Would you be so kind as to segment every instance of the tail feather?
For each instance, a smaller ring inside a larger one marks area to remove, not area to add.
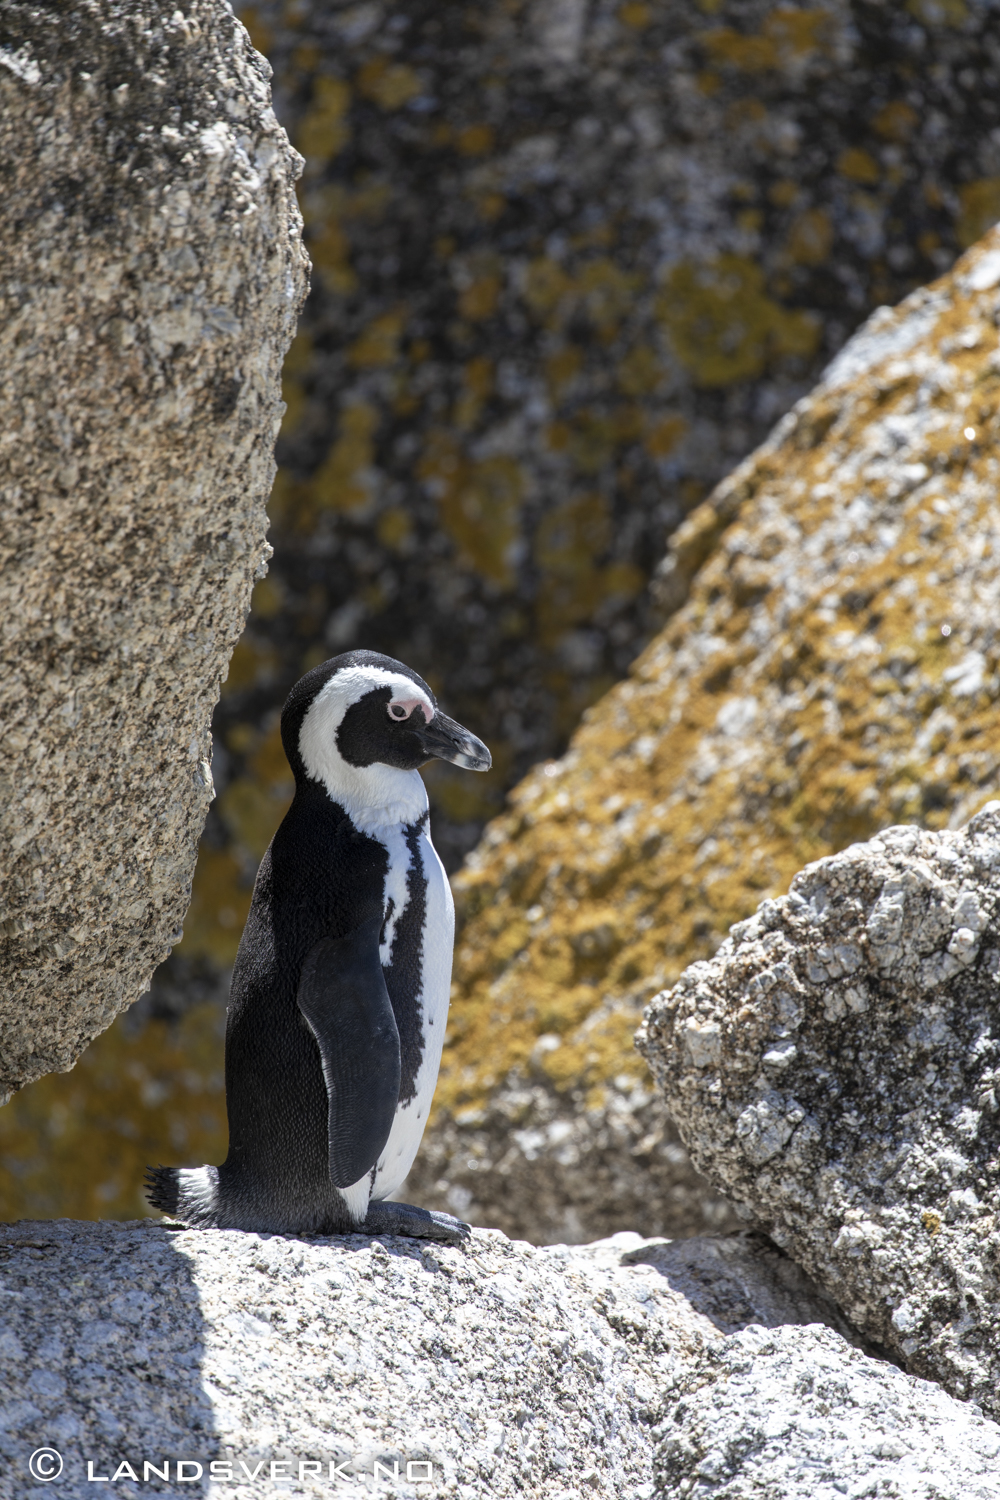
[[[147,1200],[153,1208],[192,1227],[214,1227],[218,1225],[219,1205],[218,1169],[212,1165],[190,1170],[161,1166],[147,1168],[145,1181]]]
[[[160,1165],[156,1167],[147,1167],[145,1175],[145,1197],[152,1207],[169,1216],[176,1217],[179,1199],[178,1169]]]

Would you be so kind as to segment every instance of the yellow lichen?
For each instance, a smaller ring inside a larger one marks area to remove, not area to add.
[[[350,242],[341,224],[334,217],[326,219],[319,232],[311,231],[307,238],[308,248],[314,271],[319,273],[332,291],[340,295],[347,295],[357,288],[357,277],[350,264]]]
[[[535,607],[537,637],[547,644],[554,644],[563,633],[590,617],[603,600],[615,598],[622,602],[634,597],[645,581],[639,569],[628,563],[613,563],[602,566],[599,560],[611,541],[611,518],[605,501],[600,494],[585,494],[575,496],[544,517],[535,536],[534,557],[547,581]],[[566,698],[570,685],[554,682],[557,696]]]
[[[714,65],[718,67],[727,67],[746,72],[757,72],[775,69],[779,66],[778,52],[773,39],[762,35],[747,36],[730,28],[722,28],[703,34],[702,41]]]
[[[628,28],[638,31],[644,30],[650,23],[652,19],[652,12],[650,6],[641,0],[627,0],[618,11],[619,20]]]
[[[657,459],[666,458],[676,447],[683,437],[688,427],[687,420],[678,415],[668,415],[658,420],[650,427],[645,436],[644,443],[650,454]]]
[[[237,644],[230,659],[228,674],[222,685],[223,696],[256,685],[273,670],[277,658],[272,644],[257,639],[251,633],[246,633]]]
[[[178,952],[189,958],[206,957],[223,969],[233,964],[250,905],[253,884],[232,851],[201,848],[193,882],[192,904],[185,920],[183,941],[178,945]]]
[[[898,142],[907,141],[919,123],[919,117],[915,109],[904,101],[893,101],[884,106],[876,115],[872,122],[876,131],[886,139]]]
[[[990,227],[1000,219],[1000,176],[976,180],[959,188],[960,213],[958,223],[958,239],[963,246],[969,246],[982,236]]]
[[[545,516],[538,529],[535,546],[535,557],[543,572],[571,573],[588,564],[609,545],[611,528],[606,503],[600,495],[593,494],[576,497]]]
[[[227,1133],[223,1085],[223,1017],[215,1005],[203,1005],[190,1010],[177,1024],[150,1021],[137,1048],[125,1016],[89,1046],[70,1075],[49,1075],[21,1091],[0,1113],[0,1218],[69,1216],[82,1219],[154,1217],[142,1193],[145,1168],[160,1163],[191,1165],[220,1162],[226,1154]]]
[[[251,600],[251,612],[259,619],[273,619],[279,614],[285,603],[285,593],[282,584],[272,577],[265,577],[255,583]]]
[[[792,179],[785,178],[774,182],[768,190],[768,197],[771,203],[779,207],[788,207],[797,199],[801,191],[799,184]]]
[[[294,781],[281,744],[279,725],[277,720],[248,759],[246,774],[230,782],[218,800],[218,810],[237,846],[246,851],[256,863],[262,857],[290,803],[294,789]]]
[[[492,360],[484,356],[479,356],[465,364],[462,373],[463,391],[455,405],[454,418],[455,426],[461,430],[467,430],[475,426],[487,401],[493,392],[494,380],[494,368]]]
[[[357,76],[356,84],[359,95],[376,103],[384,110],[388,112],[397,110],[422,92],[421,78],[412,67],[400,63],[392,64],[384,55],[372,59],[361,68]]]
[[[505,209],[507,201],[503,194],[496,192],[489,192],[485,193],[475,193],[474,200],[476,210],[480,218],[487,224],[492,224],[498,219]]]
[[[329,162],[340,152],[350,139],[350,127],[346,119],[351,99],[350,86],[338,78],[320,77],[314,80],[311,105],[301,120],[296,133],[295,144],[311,165],[318,166]]]
[[[780,69],[807,58],[822,46],[824,35],[830,23],[829,13],[823,10],[778,8],[766,18],[760,34],[746,35],[731,28],[722,28],[702,34],[701,40],[715,66],[751,73]]]
[[[525,487],[524,473],[517,461],[504,454],[474,460],[465,456],[454,435],[441,429],[430,434],[416,472],[437,497],[442,526],[457,544],[464,563],[504,588],[512,583],[511,549],[518,533],[520,506]]]
[[[495,312],[502,288],[502,279],[499,274],[491,272],[478,277],[462,290],[459,297],[459,310],[462,316],[473,322],[482,321],[492,316]]]
[[[240,9],[240,20],[245,27],[256,50],[265,56],[270,52],[273,44],[273,34],[270,28],[261,16],[257,6],[247,6]]]
[[[375,368],[392,364],[399,358],[399,347],[407,316],[405,307],[400,307],[374,318],[361,335],[347,350],[348,363],[358,368]]]
[[[402,507],[392,507],[379,517],[376,527],[376,532],[380,542],[395,551],[403,549],[413,533],[413,522],[409,514]]]
[[[724,385],[759,375],[772,360],[789,355],[808,357],[815,352],[820,334],[818,322],[802,311],[786,309],[766,294],[762,269],[746,257],[728,254],[706,263],[683,262],[672,268],[658,302],[658,314],[680,360],[689,370],[697,384],[708,387]]]
[[[312,479],[310,489],[315,502],[320,507],[337,511],[356,511],[368,504],[372,494],[369,473],[374,458],[374,435],[379,422],[378,410],[362,401],[350,404],[341,412],[338,424],[338,437]]]
[[[492,126],[488,124],[482,123],[467,126],[460,131],[456,138],[456,145],[461,154],[472,157],[485,155],[492,151],[495,139],[495,132]]]
[[[880,172],[878,165],[870,153],[860,148],[850,148],[841,153],[837,161],[837,171],[842,175],[854,181],[873,184],[879,180]]]

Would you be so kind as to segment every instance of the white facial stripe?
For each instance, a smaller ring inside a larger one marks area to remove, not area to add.
[[[335,701],[340,707],[336,722],[338,728],[347,710],[375,688],[389,687],[394,701],[419,703],[425,707],[428,720],[433,716],[434,708],[426,694],[408,677],[376,667],[350,667],[338,672],[327,682],[314,701],[309,714],[320,704]]]
[[[324,784],[331,798],[343,806],[357,827],[362,829],[417,821],[429,807],[424,782],[417,771],[403,771],[377,762],[366,767],[352,767],[341,757],[337,744],[337,733],[348,709],[375,688],[387,687],[396,701],[415,701],[421,705],[429,723],[435,711],[427,695],[411,679],[378,667],[351,667],[336,673],[317,695],[304,718],[299,737],[299,749],[308,776]]]

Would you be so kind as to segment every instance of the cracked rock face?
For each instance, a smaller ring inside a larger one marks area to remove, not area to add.
[[[713,1500],[829,1500],[841,1495],[877,1495],[882,1500],[995,1500],[1000,1459],[1000,1429],[973,1406],[956,1401],[940,1389],[854,1349],[826,1329],[814,1327],[750,1328],[696,1356],[676,1377],[669,1395],[676,1404],[657,1432],[656,1493],[660,1496],[712,1495]]]
[[[432,1489],[399,1485],[400,1494],[553,1497],[586,1493],[608,1500],[647,1500],[652,1492],[652,1425],[658,1418],[662,1388],[680,1362],[745,1322],[837,1321],[820,1292],[774,1265],[780,1258],[750,1237],[663,1247],[629,1234],[579,1250],[513,1244],[496,1231],[478,1232],[460,1249],[362,1237],[305,1240],[231,1232],[174,1232],[153,1223],[76,1223],[66,1220],[0,1226],[0,1295],[18,1314],[0,1327],[0,1450],[5,1478],[19,1476],[27,1494],[27,1457],[42,1443],[54,1446],[65,1459],[58,1494],[73,1500],[93,1493],[85,1462],[110,1479],[124,1461],[141,1476],[143,1459],[183,1461],[201,1465],[214,1500],[244,1498],[240,1467],[283,1463],[294,1495],[330,1495],[329,1463],[341,1466],[333,1488],[352,1497],[370,1493],[376,1462],[405,1479],[408,1464],[431,1465]]]
[[[222,0],[192,0],[186,11],[150,0],[124,6],[110,0],[60,7],[57,27],[45,10],[13,0],[0,19],[0,300],[0,482],[4,515],[0,605],[3,627],[0,693],[5,820],[2,842],[3,921],[0,951],[0,1097],[49,1071],[69,1069],[85,1045],[146,988],[152,969],[179,938],[201,829],[212,791],[209,724],[220,683],[267,555],[265,502],[274,472],[272,449],[280,414],[279,371],[307,280],[293,183],[299,163],[270,107],[267,68]]]
[[[637,1038],[696,1165],[752,1222],[770,1234],[832,1294],[854,1325],[905,1361],[906,1367],[997,1414],[1000,1370],[1000,1259],[997,1236],[1000,1183],[1000,803],[991,803],[961,831],[934,833],[901,826],[809,866],[794,879],[787,897],[764,902],[755,916],[737,925],[711,961],[693,964],[672,989],[654,998]]]

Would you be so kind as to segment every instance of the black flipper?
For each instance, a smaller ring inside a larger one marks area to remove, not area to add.
[[[399,1036],[379,957],[380,920],[373,917],[342,939],[324,938],[310,950],[303,965],[297,995],[297,1003],[318,1044],[329,1103],[328,1122],[329,1174],[332,1185],[341,1190],[360,1180],[374,1167],[389,1137],[398,1102],[401,1074]]]

